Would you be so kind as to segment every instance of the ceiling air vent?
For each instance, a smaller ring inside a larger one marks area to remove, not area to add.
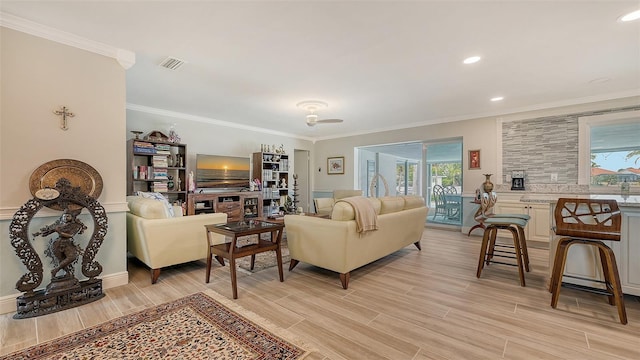
[[[176,70],[182,66],[182,65],[186,62],[180,59],[171,57],[168,57],[160,63],[160,66],[171,70]]]

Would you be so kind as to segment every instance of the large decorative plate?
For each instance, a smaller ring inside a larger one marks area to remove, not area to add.
[[[33,196],[42,194],[41,189],[54,188],[56,183],[60,178],[64,178],[68,179],[73,187],[80,187],[82,192],[96,199],[100,196],[103,186],[103,182],[99,173],[91,166],[81,161],[70,159],[58,159],[46,163],[38,167],[31,175],[29,182],[30,191]]]

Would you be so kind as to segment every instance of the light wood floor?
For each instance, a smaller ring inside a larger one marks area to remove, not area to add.
[[[300,263],[292,272],[285,271],[285,282],[278,282],[276,267],[253,274],[239,273],[239,298],[235,302],[295,334],[318,350],[308,359],[501,359],[640,359],[640,303],[637,297],[625,297],[629,325],[619,324],[615,307],[608,305],[604,297],[563,288],[558,309],[550,308],[550,294],[546,291],[548,250],[531,248],[532,271],[526,275],[527,287],[519,287],[515,268],[494,264],[484,270],[480,280],[475,277],[480,239],[455,232],[427,228],[424,233],[421,252],[412,246],[353,272],[348,290],[342,290],[337,274]],[[136,261],[129,261],[130,284],[107,290],[106,297],[92,304],[33,319],[13,320],[10,314],[0,315],[0,355],[55,338],[113,318],[200,291],[212,289],[231,299],[228,267],[215,266],[211,284],[204,284],[205,266],[201,261],[163,270],[158,283],[151,286],[149,271]]]

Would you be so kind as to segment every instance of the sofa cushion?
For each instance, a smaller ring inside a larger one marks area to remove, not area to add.
[[[366,198],[371,202],[374,208],[376,215],[380,215],[381,209],[381,202],[379,198],[370,197]]]
[[[355,218],[355,213],[352,206],[348,203],[344,202],[336,202],[333,207],[331,214],[331,220],[345,221],[354,220]]]
[[[380,215],[401,211],[403,210],[405,205],[405,201],[403,197],[398,197],[386,196],[380,198],[381,204]]]
[[[165,198],[162,194],[155,192],[145,192],[139,191],[135,194],[137,195],[146,198],[153,199],[158,201],[165,207],[167,214],[167,218],[172,218],[175,214],[173,208],[169,203],[166,197]]]
[[[405,196],[403,197],[405,202],[404,207],[405,210],[410,209],[417,208],[425,206],[425,202],[423,197],[419,196]]]
[[[345,202],[336,202],[331,213],[331,220],[347,221],[355,219],[355,213],[353,207],[349,203]],[[376,215],[380,214],[380,209],[381,207],[379,199],[375,198],[367,198],[373,206]]]
[[[127,200],[130,213],[143,218],[148,219],[163,219],[170,218],[168,211],[165,205],[160,201],[153,199],[149,198],[145,198],[141,196],[128,196]]]

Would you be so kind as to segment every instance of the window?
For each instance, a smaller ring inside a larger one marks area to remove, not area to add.
[[[366,163],[367,168],[366,175],[366,179],[365,183],[361,185],[361,188],[366,190],[365,191],[364,193],[366,197],[369,193],[370,195],[370,189],[369,187],[373,178],[377,172],[376,169],[376,164],[375,160],[367,160]]]
[[[406,160],[398,160],[396,163],[396,195],[419,195],[419,171],[420,169],[418,161]]]
[[[619,193],[623,183],[628,183],[631,192],[640,193],[640,111],[631,111],[595,116],[583,117],[579,118],[579,185],[589,185],[590,191],[601,193]]]

